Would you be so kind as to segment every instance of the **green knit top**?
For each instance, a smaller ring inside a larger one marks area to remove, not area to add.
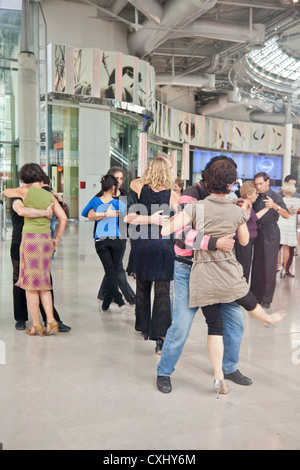
[[[26,207],[44,210],[48,208],[53,201],[51,194],[43,189],[30,186],[27,195],[23,202]],[[24,220],[23,233],[32,233],[36,234],[49,233],[50,229],[49,219],[46,217],[33,218],[29,218],[25,217]]]

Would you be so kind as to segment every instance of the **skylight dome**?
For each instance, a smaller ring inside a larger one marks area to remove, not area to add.
[[[299,60],[288,55],[283,51],[280,48],[278,44],[278,37],[275,37],[266,42],[266,47],[260,50],[251,51],[247,57],[247,63],[250,69],[259,77],[275,82],[282,83],[288,80],[294,82],[300,79],[300,62]]]

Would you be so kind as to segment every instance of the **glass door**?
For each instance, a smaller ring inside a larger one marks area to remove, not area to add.
[[[130,182],[137,177],[138,153],[138,121],[129,116],[115,113],[116,114],[111,114],[111,138],[110,161],[110,167],[117,166],[123,169],[125,177],[124,187],[128,192]]]

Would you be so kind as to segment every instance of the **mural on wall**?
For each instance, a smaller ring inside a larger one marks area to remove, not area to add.
[[[74,94],[80,95],[91,96],[92,88],[93,71],[92,50],[88,49],[81,49],[74,48]]]
[[[66,77],[65,56],[65,46],[56,46],[55,49],[55,62],[54,79],[54,83],[55,91],[61,92],[65,92],[66,86]]]
[[[132,103],[153,112],[155,105],[155,73],[153,68],[147,63],[135,57],[112,51],[104,51],[92,48],[79,48],[70,46],[49,44],[48,49],[48,74],[49,92],[66,93],[74,95],[116,100],[128,103]]]
[[[122,101],[133,103],[134,101],[134,68],[130,66],[126,65],[128,66],[122,67]]]
[[[116,99],[116,55],[113,53],[105,52],[101,52],[100,75],[100,97],[103,98]]]
[[[145,107],[146,107],[147,103],[147,97],[146,99],[147,89],[147,65],[146,63],[141,61],[137,61],[136,80],[137,85],[136,89],[137,93],[137,102],[140,106]]]
[[[77,95],[122,101],[126,103],[132,103],[152,112],[155,117],[149,131],[153,135],[172,142],[181,144],[186,142],[195,147],[223,150],[229,150],[237,152],[270,153],[281,156],[284,152],[284,127],[272,125],[217,119],[183,112],[170,107],[160,102],[155,99],[155,72],[153,67],[148,63],[137,58],[117,52],[110,52],[87,48],[81,49],[70,46],[49,44],[48,49],[48,74],[49,92],[66,93],[76,96]],[[292,155],[300,155],[300,130],[293,129]]]
[[[155,73],[154,68],[149,65],[151,64],[147,64],[147,81],[148,85],[147,90],[148,90],[147,97],[148,102],[147,103],[147,109],[148,109],[152,112],[154,112],[155,106]]]
[[[272,125],[229,120],[225,120],[187,113],[171,108],[155,100],[154,122],[150,128],[150,132],[155,136],[177,143],[182,143],[186,142],[194,147],[224,150],[228,150],[236,152],[249,152],[279,155],[283,155],[284,151],[284,137],[285,131],[284,127]],[[292,154],[295,156],[300,155],[300,130],[293,129],[293,137]]]

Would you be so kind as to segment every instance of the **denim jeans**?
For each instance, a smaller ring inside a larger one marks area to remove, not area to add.
[[[168,330],[165,339],[159,364],[157,368],[157,376],[171,376],[179,359],[186,341],[188,337],[193,320],[198,308],[189,308],[189,283],[191,268],[189,265],[175,261],[174,266],[174,280],[171,285],[171,304],[172,324]],[[224,346],[223,369],[224,373],[229,374],[237,370],[237,364],[239,360],[239,353],[241,341],[243,333],[243,313],[240,307],[234,302],[221,305],[221,310],[224,326],[223,338]]]
[[[57,218],[55,214],[54,213],[50,221],[50,226],[51,234],[52,238],[55,238],[56,224],[56,220]]]

